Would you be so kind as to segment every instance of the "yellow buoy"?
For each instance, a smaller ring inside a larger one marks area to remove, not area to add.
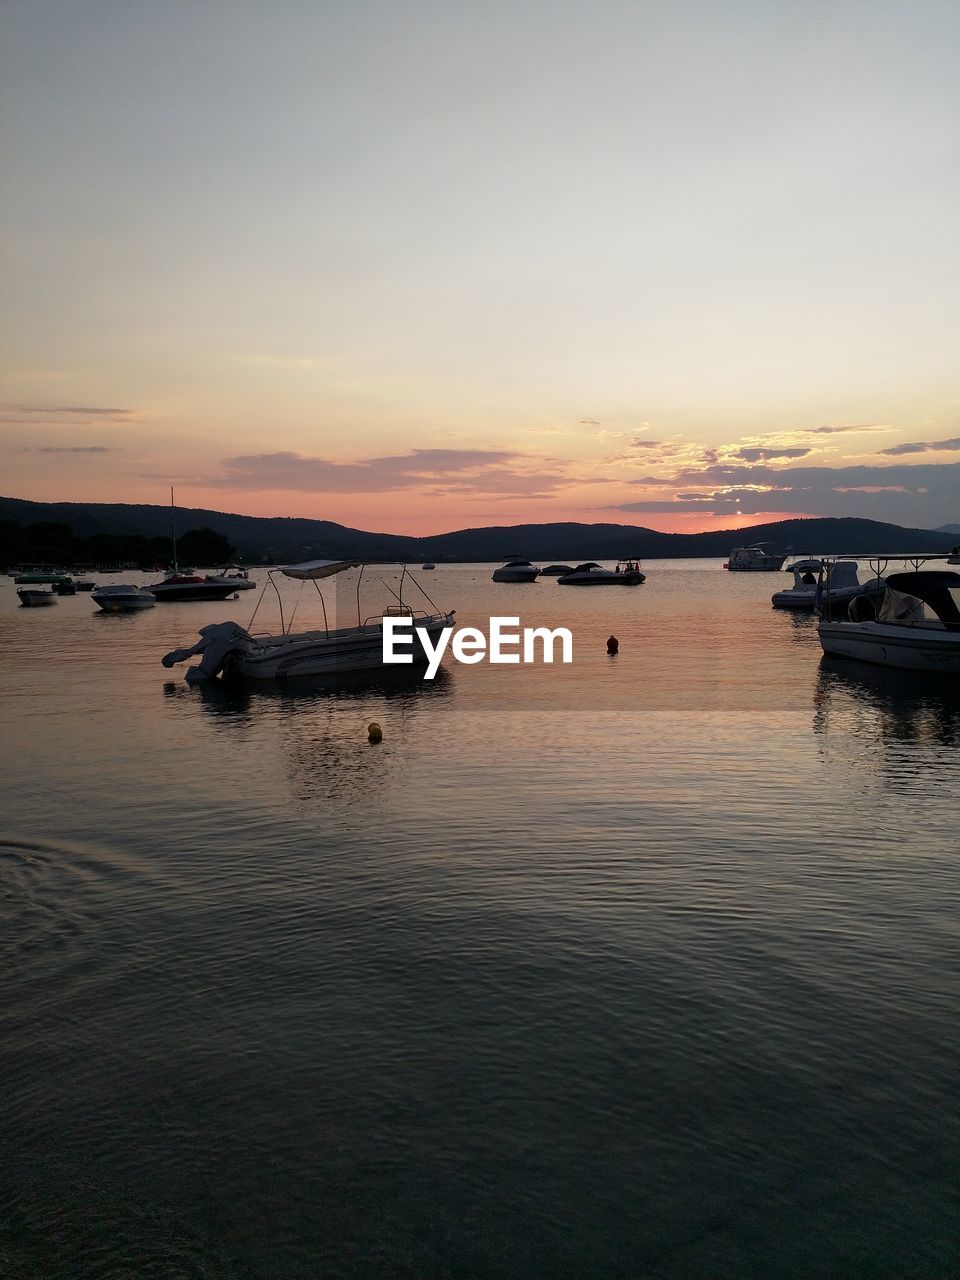
[[[382,739],[382,730],[380,725],[375,722],[371,722],[368,726],[368,738],[371,743],[380,742]]]

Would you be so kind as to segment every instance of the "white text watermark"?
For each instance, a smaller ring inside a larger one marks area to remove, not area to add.
[[[415,661],[427,661],[426,679],[433,679],[448,645],[454,658],[461,663],[474,664],[485,660],[499,664],[554,663],[554,646],[560,644],[560,663],[572,663],[572,635],[568,628],[525,627],[519,630],[520,617],[490,617],[489,636],[478,628],[445,626],[439,630],[418,625],[410,615],[383,618],[382,659],[385,664],[411,664]]]

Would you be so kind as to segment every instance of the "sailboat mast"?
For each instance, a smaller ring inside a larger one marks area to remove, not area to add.
[[[178,564],[176,538],[175,509],[174,502],[174,489],[172,485],[170,490],[171,500],[171,520],[173,551],[173,571],[176,575],[178,571]]]

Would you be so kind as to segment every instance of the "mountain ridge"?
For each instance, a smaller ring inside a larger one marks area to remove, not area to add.
[[[243,559],[273,563],[315,557],[402,560],[492,561],[515,554],[535,559],[695,558],[725,556],[734,546],[767,540],[792,549],[792,554],[845,552],[860,554],[903,551],[918,554],[948,551],[957,538],[946,530],[923,530],[853,517],[790,519],[733,530],[717,530],[700,533],[665,533],[640,526],[563,522],[470,528],[419,537],[353,529],[333,522],[297,517],[260,517],[178,506],[175,513],[179,532],[205,526],[228,538]],[[25,525],[49,522],[66,523],[79,538],[102,534],[153,537],[170,535],[170,508],[159,504],[45,503],[0,496],[0,520]]]

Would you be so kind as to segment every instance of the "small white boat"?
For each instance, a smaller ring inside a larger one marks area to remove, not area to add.
[[[815,611],[818,601],[818,587],[823,561],[812,558],[798,561],[787,569],[793,573],[793,586],[773,593],[771,603],[774,608],[802,611]],[[863,585],[859,582],[857,561],[840,561],[834,563],[831,573],[830,589],[834,610],[863,594],[876,595],[878,603],[883,591],[884,582],[878,575]]]
[[[58,602],[58,595],[52,590],[44,590],[40,588],[21,587],[16,590],[22,607],[39,607],[53,605]]]
[[[110,613],[135,611],[153,607],[156,602],[154,595],[146,589],[130,584],[115,584],[97,588],[91,592],[91,598],[102,611]]]
[[[204,580],[209,583],[222,584],[229,586],[233,590],[238,591],[255,589],[257,584],[249,578],[247,571],[240,566],[230,565],[215,574],[204,574]]]
[[[539,575],[539,569],[526,559],[514,556],[506,559],[503,565],[494,571],[491,579],[496,582],[525,583],[534,581]]]
[[[558,585],[575,585],[579,586],[612,585],[631,586],[643,584],[646,576],[640,568],[638,562],[628,561],[618,563],[615,570],[606,569],[595,562],[587,562],[577,566],[573,571],[557,578]]]
[[[728,561],[723,566],[726,570],[739,572],[754,571],[779,571],[787,555],[770,543],[758,543],[748,547],[739,547],[732,550]]]
[[[422,565],[422,570],[426,571],[436,570],[436,564],[432,562],[427,562]]]
[[[162,658],[162,664],[168,668],[196,655],[201,655],[200,665],[188,668],[185,679],[191,683],[222,678],[283,679],[292,676],[342,676],[358,671],[383,670],[383,618],[407,616],[435,642],[443,629],[453,625],[455,611],[426,613],[403,603],[402,594],[408,571],[404,568],[395,604],[375,617],[361,620],[359,609],[359,578],[357,584],[358,616],[356,625],[330,630],[326,624],[326,607],[318,582],[358,566],[355,561],[314,561],[269,571],[251,626],[268,585],[275,587],[281,610],[281,631],[277,634],[258,634],[229,621],[200,628],[200,640],[193,646],[172,651]],[[293,633],[284,625],[282,598],[273,576],[277,573],[296,580],[314,582],[323,607],[325,628]],[[429,657],[413,631],[411,650],[414,664],[425,664]]]
[[[879,608],[870,597],[862,595],[835,611],[832,604],[829,578],[835,566],[829,564],[818,631],[824,653],[890,667],[960,675],[960,574],[947,569],[920,569],[919,564],[947,557],[911,557],[914,569],[887,575]]]

